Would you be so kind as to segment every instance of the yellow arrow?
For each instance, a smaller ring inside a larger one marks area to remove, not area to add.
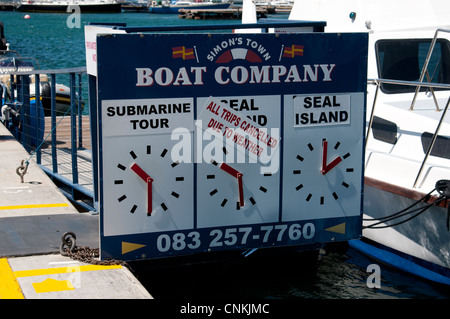
[[[324,230],[328,231],[343,234],[345,234],[345,228],[346,222],[339,224],[326,229]]]
[[[132,243],[126,242],[122,242],[122,254],[129,253],[127,252],[133,251],[146,246],[146,245]]]
[[[33,283],[33,286],[37,294],[38,293],[54,292],[58,291],[75,290],[74,286],[72,284],[69,280],[58,280],[50,278],[47,278],[47,279],[39,283]]]

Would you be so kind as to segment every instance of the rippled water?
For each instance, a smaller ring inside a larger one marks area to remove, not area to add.
[[[207,264],[161,269],[155,272],[146,271],[144,263],[135,267],[136,275],[147,288],[154,297],[161,298],[182,298],[186,297],[215,298],[227,297],[232,298],[305,299],[333,299],[337,298],[350,299],[377,299],[384,298],[401,299],[406,298],[437,299],[448,299],[450,295],[450,288],[438,286],[380,265],[381,269],[381,288],[368,288],[367,283],[370,273],[366,271],[368,266],[376,262],[351,249],[346,251],[324,250],[320,254],[316,273],[303,269],[281,265],[266,267],[256,265],[252,267],[226,264]],[[47,69],[76,67],[85,65],[84,38],[84,26],[89,22],[125,22],[130,26],[175,25],[209,23],[236,23],[236,21],[200,21],[179,19],[176,15],[159,15],[143,13],[97,14],[81,14],[80,19],[80,28],[69,28],[67,24],[68,14],[29,13],[31,19],[23,19],[24,13],[16,12],[0,12],[0,20],[5,24],[5,35],[13,50],[18,51],[23,57],[28,56],[35,57],[39,62],[41,69]]]

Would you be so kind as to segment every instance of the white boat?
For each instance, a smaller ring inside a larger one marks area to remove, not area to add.
[[[450,238],[448,201],[450,194],[450,115],[446,114],[450,99],[450,5],[448,0],[380,0],[376,1],[356,0],[339,1],[327,0],[296,0],[289,19],[298,20],[319,20],[327,22],[326,32],[369,32],[367,111],[367,131],[365,171],[363,240],[350,242],[352,246],[384,262],[416,275],[444,284],[450,284]],[[418,82],[444,83],[441,88],[429,88],[427,84],[417,85]]]
[[[152,1],[149,10],[150,13],[165,14],[178,14],[180,9],[229,9],[230,3],[226,1],[224,2],[218,2],[198,0],[199,1],[189,0],[186,1],[182,0],[177,1]]]
[[[351,246],[382,262],[435,282],[450,285],[450,211],[449,207],[450,187],[450,114],[446,114],[450,100],[450,3],[446,0],[379,0],[375,1],[359,0],[336,1],[332,0],[295,0],[289,20],[327,21],[326,32],[367,32],[369,36],[366,139],[363,236],[361,240],[350,241]]]
[[[72,7],[78,7],[81,13],[120,13],[123,1],[119,0],[58,0],[54,1],[46,0],[21,0],[18,5],[17,10],[27,12],[53,12],[57,13],[72,12]]]

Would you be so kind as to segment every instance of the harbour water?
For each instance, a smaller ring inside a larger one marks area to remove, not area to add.
[[[231,269],[216,264],[160,269],[156,272],[146,273],[142,266],[137,266],[136,275],[155,298],[168,299],[172,298],[183,299],[188,297],[203,298],[227,298],[302,299],[448,299],[450,295],[450,287],[438,286],[381,265],[353,250],[339,250],[327,249],[320,252],[317,273],[313,275],[291,268],[277,267],[277,271],[257,272],[235,266]],[[160,15],[143,13],[95,14],[82,14],[78,16],[63,14],[29,13],[30,19],[24,19],[25,12],[0,12],[0,21],[4,23],[6,37],[11,46],[11,50],[18,51],[23,57],[33,57],[38,60],[41,69],[51,69],[76,67],[85,65],[84,26],[90,22],[120,22],[132,26],[237,23],[231,20],[209,20],[205,21],[179,19],[177,15]],[[373,265],[379,266],[380,286],[372,288],[371,278]],[[277,18],[286,17],[277,14]]]

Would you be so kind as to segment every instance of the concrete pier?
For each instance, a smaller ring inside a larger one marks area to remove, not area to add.
[[[30,156],[21,145],[0,122],[0,299],[36,298],[40,299],[51,298],[153,298],[126,267],[119,265],[107,266],[86,264],[60,255],[59,250],[63,233],[70,231],[77,235],[76,245],[98,248],[99,244],[98,216],[90,213],[79,213],[34,161],[30,159],[23,183],[16,171],[23,160],[28,160]]]

